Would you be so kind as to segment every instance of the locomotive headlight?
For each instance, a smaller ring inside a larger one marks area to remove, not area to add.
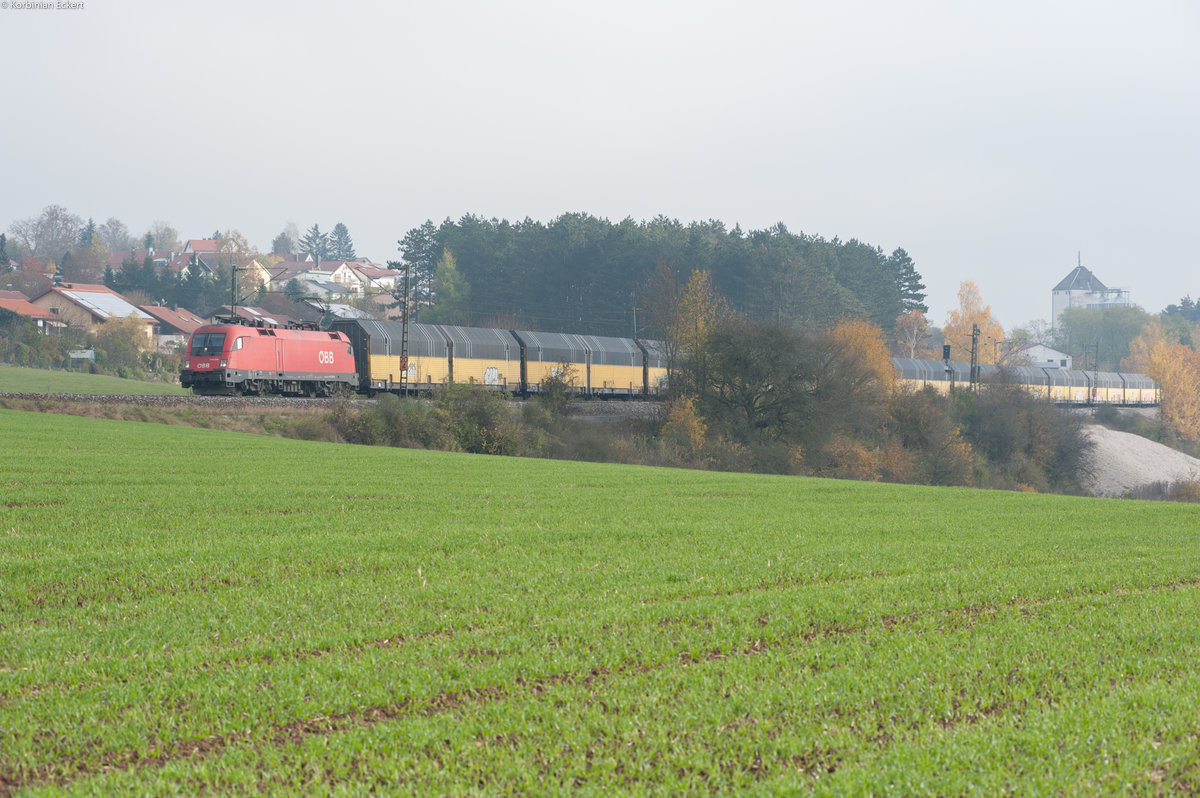
[[[220,362],[220,367],[224,369],[227,365],[227,360],[225,359],[221,359]]]
[[[186,369],[190,369],[190,359],[185,359],[184,368]]]

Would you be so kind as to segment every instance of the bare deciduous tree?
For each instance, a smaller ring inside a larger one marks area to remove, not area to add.
[[[97,227],[97,232],[101,241],[111,252],[119,252],[132,250],[138,247],[140,243],[135,240],[126,225],[115,217],[110,217],[107,221]]]
[[[48,262],[60,263],[65,254],[77,248],[83,220],[60,205],[48,205],[39,216],[13,222],[9,229],[15,241],[35,257]]]
[[[925,357],[929,355],[928,344],[930,337],[930,328],[924,313],[918,309],[913,309],[902,314],[897,318],[894,329],[895,338],[898,356],[910,358]]]

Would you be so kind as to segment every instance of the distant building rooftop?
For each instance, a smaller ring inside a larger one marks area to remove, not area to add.
[[[1080,265],[1074,269],[1058,284],[1054,287],[1053,291],[1074,291],[1105,292],[1110,290],[1090,272],[1087,268]]]

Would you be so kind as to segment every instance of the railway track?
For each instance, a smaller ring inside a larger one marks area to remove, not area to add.
[[[0,400],[19,400],[48,403],[84,405],[128,405],[162,409],[179,408],[201,408],[213,410],[236,410],[277,408],[283,410],[334,408],[347,403],[360,407],[372,406],[377,400],[358,397],[313,398],[197,396],[111,395],[51,393],[20,393],[0,392]],[[634,400],[594,400],[571,402],[568,407],[569,415],[581,417],[648,416],[654,414],[660,406],[658,402]],[[512,406],[520,407],[522,400],[512,400]]]
[[[179,407],[206,407],[210,408],[255,406],[264,408],[269,407],[333,407],[346,401],[367,402],[372,400],[323,398],[319,399],[299,398],[265,397],[185,396],[118,395],[67,394],[63,393],[10,393],[0,392],[0,399],[14,399],[36,401],[48,401],[90,405],[105,404],[120,404],[162,408]]]

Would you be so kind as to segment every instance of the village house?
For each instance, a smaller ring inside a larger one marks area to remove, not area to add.
[[[218,252],[221,243],[220,239],[189,239],[184,246],[183,254],[189,255],[194,254],[201,256],[216,256]]]
[[[63,283],[54,286],[31,300],[33,304],[51,312],[53,316],[67,326],[79,328],[90,332],[99,324],[109,320],[132,317],[145,325],[145,332],[149,343],[153,343],[158,321],[152,316],[139,309],[118,293],[103,285],[75,283]]]
[[[219,265],[223,263],[228,267],[228,253],[222,253],[220,249],[222,241],[218,239],[190,239],[185,243],[184,251],[166,263],[166,268],[177,273],[183,273],[194,261],[203,275],[210,277],[214,276]],[[244,264],[238,266],[238,270],[243,276],[239,283],[244,287],[254,286],[260,288],[265,286],[270,282],[271,274],[267,266],[253,257]]]
[[[1073,357],[1068,354],[1039,343],[1035,343],[1016,348],[1005,355],[1005,363],[1012,365],[1025,365],[1043,368],[1051,368],[1072,369]]]
[[[378,291],[392,291],[399,285],[403,278],[403,272],[375,264],[364,258],[351,263],[351,267],[360,274],[366,287],[366,293],[372,293]]]
[[[268,290],[283,292],[291,280],[296,280],[307,295],[323,298],[346,295],[363,295],[367,279],[358,270],[355,263],[351,261],[331,261],[315,262],[311,260],[283,261],[269,266]]]

